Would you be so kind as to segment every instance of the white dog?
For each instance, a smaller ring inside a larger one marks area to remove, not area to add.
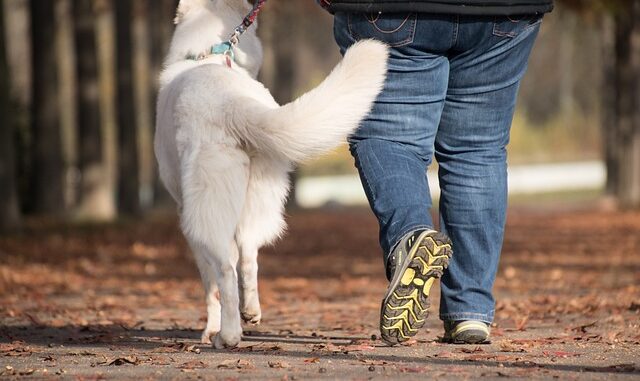
[[[295,163],[330,150],[345,140],[369,111],[384,82],[388,52],[385,45],[372,41],[359,42],[348,51],[343,60],[321,85],[290,104],[280,107],[264,86],[255,79],[260,68],[262,56],[261,46],[252,27],[244,34],[235,49],[235,61],[223,55],[210,54],[211,47],[226,40],[251,8],[247,0],[181,0],[178,7],[177,26],[161,78],[155,141],[155,150],[162,181],[179,206],[181,226],[193,252],[205,287],[208,318],[202,341],[208,344],[215,333],[214,347],[219,348],[236,346],[241,341],[241,319],[257,325],[261,318],[257,281],[257,254],[260,247],[274,241],[284,230],[283,207],[289,189],[288,174]]]

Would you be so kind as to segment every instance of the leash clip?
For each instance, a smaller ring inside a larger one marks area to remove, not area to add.
[[[241,26],[237,26],[239,27],[236,27],[232,35],[230,36],[229,41],[232,47],[237,45],[239,42],[239,38],[243,33],[244,31],[242,27]]]

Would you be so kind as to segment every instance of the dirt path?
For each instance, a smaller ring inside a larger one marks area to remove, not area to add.
[[[514,211],[510,214],[501,270],[496,285],[498,303],[492,344],[479,346],[452,346],[437,342],[442,328],[437,316],[437,297],[427,326],[410,345],[394,348],[383,346],[377,337],[379,301],[386,286],[376,241],[377,229],[367,210],[297,213],[289,218],[290,232],[277,246],[263,251],[260,261],[260,289],[263,308],[263,325],[245,328],[244,342],[234,351],[217,351],[197,343],[205,317],[200,280],[174,222],[160,219],[109,226],[66,228],[34,225],[20,235],[0,238],[0,378],[36,379],[299,379],[475,379],[481,376],[491,379],[640,379],[640,213]]]

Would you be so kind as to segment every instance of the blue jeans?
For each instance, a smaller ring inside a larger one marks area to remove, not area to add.
[[[402,237],[413,231],[434,226],[429,210],[432,206],[426,172],[434,154],[439,166],[441,228],[452,240],[454,253],[449,269],[442,277],[440,315],[441,320],[479,320],[491,323],[494,317],[495,303],[492,293],[503,240],[507,201],[507,146],[520,81],[526,70],[528,58],[538,32],[542,16],[505,17],[438,15],[410,13],[355,14],[339,13],[335,16],[334,33],[342,52],[359,39],[372,38],[385,42],[391,47],[387,81],[370,114],[348,142],[370,205],[380,224],[380,243],[386,259]]]

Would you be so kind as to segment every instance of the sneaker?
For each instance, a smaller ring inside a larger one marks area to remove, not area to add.
[[[473,320],[468,320],[466,321],[445,321],[444,325],[445,327],[445,333],[443,338],[443,342],[458,344],[474,344],[487,343],[489,340],[490,332],[489,325],[485,322]]]
[[[388,272],[390,283],[382,302],[380,318],[380,328],[382,340],[391,346],[408,340],[415,335],[424,324],[428,314],[430,289],[436,279],[441,277],[449,262],[452,252],[451,240],[445,234],[432,230],[419,230],[408,235],[397,245],[388,261]]]

